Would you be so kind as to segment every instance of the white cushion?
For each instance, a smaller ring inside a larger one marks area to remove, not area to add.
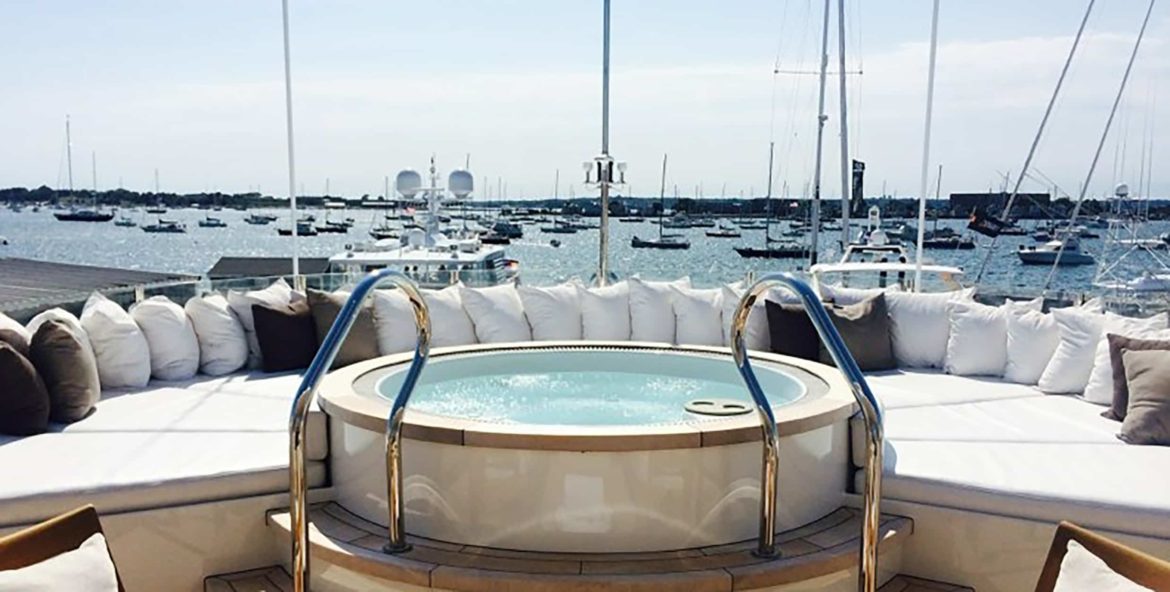
[[[672,301],[673,295],[672,286],[691,287],[688,276],[672,282],[661,282],[644,280],[636,276],[629,278],[629,292],[631,339],[637,341],[675,343],[676,334],[675,320]]]
[[[10,330],[21,336],[27,342],[31,341],[31,334],[28,329],[27,329],[18,322],[4,314],[0,312],[0,330]]]
[[[285,307],[296,299],[304,298],[300,295],[294,296],[296,294],[283,278],[277,280],[265,289],[245,292],[229,290],[227,294],[227,300],[232,311],[240,321],[245,333],[249,350],[248,361],[248,367],[255,369],[261,366],[262,356],[259,343],[255,329],[252,307],[257,304],[277,309]]]
[[[414,351],[417,344],[417,329],[414,313],[409,300],[401,290],[393,289],[374,290],[373,299],[373,306],[379,353],[385,355]],[[432,317],[432,327],[435,322]]]
[[[525,315],[524,307],[516,288],[511,283],[502,285],[480,288],[463,287],[461,294],[464,309],[472,321],[478,341],[482,343],[503,343],[532,341],[532,333]]]
[[[118,588],[116,572],[104,536],[100,533],[94,533],[77,548],[20,569],[0,571],[0,589],[23,592],[52,592],[62,590],[77,592],[116,592]]]
[[[1091,375],[1096,350],[1104,323],[1104,315],[1097,312],[1076,308],[1053,309],[1052,314],[1059,331],[1059,344],[1039,380],[1037,386],[1040,390],[1049,393],[1079,393],[1083,391]]]
[[[582,339],[587,340],[618,341],[629,341],[631,336],[629,293],[629,282],[623,281],[613,285],[602,287],[578,287],[578,293],[580,298],[582,319]]]
[[[1170,322],[1166,313],[1160,313],[1145,319],[1125,317],[1106,311],[1101,333],[1096,345],[1092,371],[1083,393],[1084,399],[1095,404],[1110,405],[1113,399],[1113,370],[1109,350],[1107,335],[1111,333],[1128,337],[1142,339],[1154,338],[1159,333],[1167,329]]]
[[[946,353],[945,368],[948,373],[960,375],[974,375],[1003,376],[1007,360],[1007,316],[1030,311],[1039,311],[1043,302],[1041,298],[1026,302],[1007,302],[998,307],[989,306],[970,301],[956,301],[950,303],[949,314],[950,327]]]
[[[718,346],[723,344],[722,289],[698,289],[686,287],[673,286],[673,303],[676,326],[676,339],[678,344]]]
[[[220,294],[212,293],[191,298],[185,303],[184,310],[190,320],[198,341],[200,355],[199,360],[200,370],[205,374],[213,376],[226,375],[242,368],[248,362],[249,347],[243,325],[237,316],[231,311],[227,299]]]
[[[477,343],[475,329],[462,304],[461,292],[462,284],[457,284],[438,290],[423,290],[422,294],[429,310],[432,327],[432,346],[439,347],[471,345]],[[414,335],[413,322],[412,320],[409,334]]]
[[[781,287],[770,289],[762,298],[757,299],[748,315],[748,320],[745,330],[745,345],[749,350],[770,351],[770,336],[765,306],[765,300],[783,303],[799,303],[799,299],[790,291]],[[722,286],[722,317],[723,345],[730,346],[731,339],[730,332],[733,317],[746,288],[743,286],[743,282],[736,282]]]
[[[52,308],[41,312],[30,319],[27,325],[27,330],[31,337],[45,321],[54,320],[63,322],[76,334],[84,336],[86,345],[92,348],[85,330],[80,321],[76,316],[61,308]]]
[[[949,316],[949,304],[953,301],[970,301],[974,293],[973,288],[953,292],[937,293],[918,293],[887,291],[885,297],[891,320],[891,339],[893,352],[899,367],[910,368],[942,368],[945,362],[950,323]]]
[[[86,302],[80,320],[88,335],[95,354],[101,386],[107,388],[145,386],[150,379],[151,367],[149,348],[145,337],[131,316],[116,303],[95,292]]]
[[[199,342],[191,322],[182,308],[164,296],[155,296],[131,305],[130,314],[147,340],[150,356],[151,377],[162,380],[182,380],[192,377],[199,370],[200,356]]]
[[[1007,358],[1003,375],[1005,380],[1015,383],[1033,385],[1037,383],[1060,343],[1060,332],[1053,316],[1036,311],[1024,311],[1006,316],[1006,348]]]
[[[1149,588],[1139,585],[1115,572],[1101,559],[1085,548],[1077,540],[1068,540],[1066,547],[1066,553],[1062,560],[1053,592],[1153,592]]]
[[[533,287],[519,284],[516,289],[523,305],[524,313],[531,328],[532,338],[537,341],[560,340],[582,340],[582,315],[579,289],[581,285],[579,281],[571,281],[557,286],[547,287]]]

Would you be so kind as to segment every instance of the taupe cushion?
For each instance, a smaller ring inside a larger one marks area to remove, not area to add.
[[[379,356],[377,331],[372,303],[368,302],[362,306],[354,323],[335,359],[333,366],[335,368],[374,358]],[[308,299],[316,329],[318,347],[322,343],[347,300],[350,294],[342,292],[332,293],[309,289]]]
[[[311,362],[317,350],[316,330],[308,305],[301,300],[279,308],[272,308],[259,304],[253,305],[252,310],[256,333],[261,352],[262,367],[265,372],[279,372],[306,368]]]
[[[0,434],[23,436],[41,433],[47,429],[49,417],[50,405],[48,393],[34,366],[26,357],[10,344],[0,341]]]
[[[1170,341],[1164,340],[1152,340],[1131,338],[1115,334],[1107,334],[1113,382],[1113,395],[1111,407],[1102,412],[1103,417],[1120,421],[1125,419],[1129,402],[1129,392],[1122,355],[1124,350],[1142,351],[1153,350],[1170,350]]]
[[[1170,351],[1127,351],[1122,354],[1129,391],[1129,403],[1126,416],[1123,421],[1119,438],[1130,444],[1138,444],[1170,446]]]
[[[866,371],[875,371],[896,369],[897,365],[893,352],[891,340],[891,323],[884,294],[879,294],[855,304],[844,306],[826,306],[826,310],[844,342],[852,354],[861,370]],[[821,363],[833,364],[833,360],[822,342],[819,354]]]
[[[101,391],[96,361],[84,335],[62,320],[47,320],[39,326],[30,343],[30,359],[44,383],[50,400],[50,419],[55,422],[68,423],[80,420],[90,413],[99,399]]]
[[[784,304],[766,300],[765,307],[772,352],[813,361],[818,361],[820,339],[812,322],[801,304]]]

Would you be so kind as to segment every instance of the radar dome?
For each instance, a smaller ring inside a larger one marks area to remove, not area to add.
[[[418,192],[422,185],[422,181],[421,176],[418,172],[411,169],[407,169],[398,173],[396,177],[396,189],[401,195],[407,199],[412,199]]]
[[[1122,198],[1128,197],[1129,191],[1128,184],[1122,183],[1116,186],[1115,191],[1115,196]]]
[[[449,175],[448,186],[449,191],[458,198],[463,199],[472,193],[474,186],[474,180],[473,176],[468,170],[458,169],[453,171]]]

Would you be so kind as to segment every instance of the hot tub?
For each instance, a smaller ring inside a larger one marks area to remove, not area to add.
[[[576,552],[642,552],[689,548],[742,541],[757,536],[761,462],[759,418],[729,354],[722,349],[631,343],[533,343],[436,349],[418,383],[405,416],[403,458],[406,532],[451,543],[537,551]],[[791,530],[840,508],[849,472],[847,421],[853,410],[852,396],[834,368],[783,357],[757,353],[752,363],[776,413],[781,440],[777,530]],[[374,359],[330,373],[321,389],[321,404],[330,417],[331,473],[337,501],[366,520],[387,523],[384,447],[385,419],[411,359],[409,354]]]

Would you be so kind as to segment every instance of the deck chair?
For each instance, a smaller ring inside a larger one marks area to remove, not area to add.
[[[1068,522],[1061,522],[1057,529],[1044,566],[1035,590],[1037,592],[1053,592],[1061,565],[1067,550],[1067,545],[1070,540],[1075,540],[1106,563],[1115,572],[1135,582],[1158,592],[1170,592],[1170,563],[1126,546]]]
[[[0,537],[0,570],[18,569],[32,565],[77,548],[88,538],[102,530],[98,515],[93,505],[86,505],[38,524],[4,537]],[[124,588],[115,564],[115,574],[118,578],[119,591],[124,592]]]

